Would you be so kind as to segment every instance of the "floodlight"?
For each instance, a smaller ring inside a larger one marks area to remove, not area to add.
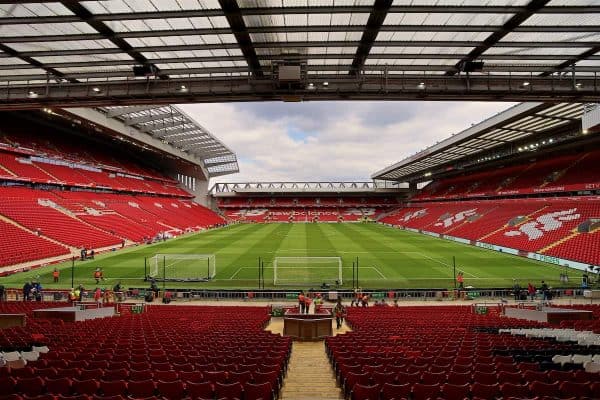
[[[38,97],[38,93],[34,91],[29,91],[28,94],[28,98],[32,98],[33,99]]]
[[[419,89],[423,90],[424,88],[425,90],[426,86],[425,82],[421,82],[417,85],[418,89]]]

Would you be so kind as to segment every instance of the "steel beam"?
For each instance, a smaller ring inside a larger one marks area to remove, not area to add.
[[[155,114],[150,114],[137,117],[130,117],[132,118],[127,117],[123,119],[125,124],[129,126],[155,121],[163,120],[167,119],[171,119],[175,121],[179,115],[175,113],[161,113],[163,112]],[[185,118],[182,116],[179,117],[183,120]]]
[[[402,60],[414,60],[418,59],[435,60],[453,60],[466,56],[466,54],[443,54],[421,53],[408,53],[398,54],[390,53],[370,52],[369,59]],[[243,61],[246,59],[242,56],[226,56],[192,57],[176,57],[160,59],[147,59],[152,63],[178,63],[213,62]],[[74,62],[46,63],[45,66],[49,68],[59,69],[63,68],[90,67],[131,65],[135,65],[135,60],[106,60],[104,61]],[[545,54],[533,55],[494,54],[492,55],[486,55],[480,59],[487,61],[502,60],[516,60],[520,61],[531,60],[562,61],[568,56],[557,54]],[[275,56],[267,55],[258,55],[259,60],[273,60],[279,58],[291,61],[305,61],[308,56],[301,54]],[[352,59],[352,54],[335,53],[322,54],[310,54],[311,60],[332,59]],[[11,70],[16,67],[10,63],[5,65],[0,65],[0,70]],[[28,64],[19,65],[19,69],[32,69],[38,67]],[[586,58],[588,60],[600,60],[600,55],[593,55]]]
[[[418,13],[451,14],[459,13],[463,14],[514,14],[524,11],[526,7],[518,6],[478,6],[408,5],[404,6],[396,5],[390,8],[389,13]],[[211,17],[225,15],[221,9],[197,9],[193,10],[155,11],[123,13],[101,14],[94,15],[94,20],[101,21],[121,21],[139,19],[157,19],[180,18]],[[339,6],[282,7],[255,7],[242,8],[244,15],[248,15],[311,14],[371,13],[371,6]],[[77,16],[71,15],[61,16],[9,17],[0,17],[0,25],[17,24],[52,23],[69,23],[82,21]],[[600,12],[600,6],[588,5],[581,6],[573,5],[571,6],[547,6],[538,11],[539,14],[587,14]],[[19,3],[33,3],[56,2],[55,0],[26,0]],[[0,0],[0,4],[14,4],[14,1]]]
[[[485,39],[483,43],[472,49],[470,53],[455,65],[455,69],[447,71],[446,75],[452,75],[456,74],[462,64],[476,60],[479,57],[486,51],[498,44],[504,37],[510,33],[539,10],[545,6],[552,0],[531,0],[523,10],[516,13],[500,28]]]
[[[361,100],[465,100],[571,102],[595,102],[600,96],[600,83],[592,77],[578,79],[579,86],[575,86],[571,81],[554,77],[534,77],[529,79],[530,85],[523,89],[522,80],[504,76],[492,78],[485,76],[472,76],[468,81],[460,76],[427,75],[371,76],[365,74],[358,78],[354,77],[326,76],[321,80],[315,79],[313,89],[290,90],[276,87],[271,79],[225,78],[204,79],[133,81],[116,81],[103,83],[77,84],[66,83],[48,86],[46,91],[46,85],[30,85],[0,86],[0,109],[38,108],[70,105],[91,106],[186,103],[203,102],[256,101],[271,101],[292,98],[306,101],[350,99]],[[100,94],[91,96],[91,85],[102,87]],[[28,93],[33,90],[43,95],[30,99]],[[147,126],[148,131],[164,128],[167,123],[159,126]],[[179,89],[183,81],[189,90],[183,94]],[[327,88],[320,84],[326,79],[328,83]]]
[[[576,41],[566,42],[544,41],[502,41],[494,45],[495,48],[589,48],[597,46],[597,41]],[[253,43],[253,48],[278,49],[312,47],[358,47],[360,41],[292,41],[288,42],[261,42]],[[434,48],[439,47],[464,48],[471,48],[479,46],[482,42],[472,41],[375,41],[372,46]],[[179,45],[156,46],[134,47],[133,50],[139,52],[168,52],[202,50],[221,50],[234,49],[239,50],[239,45],[235,43],[219,43],[215,44],[201,44]],[[68,56],[80,55],[122,54],[123,50],[116,48],[103,48],[83,49],[30,51],[19,53],[25,57]],[[11,56],[0,54],[1,59]]]
[[[218,0],[221,7],[235,37],[241,51],[245,58],[249,68],[253,75],[258,78],[263,77],[263,72],[249,33],[243,18],[242,12],[236,0]]]
[[[307,26],[277,26],[247,27],[246,31],[250,34],[271,33],[334,32],[364,32],[376,37],[378,32],[492,32],[504,29],[504,25],[383,25],[379,26],[347,25],[311,25]],[[120,32],[114,35],[123,39],[134,38],[162,37],[219,35],[235,33],[229,28],[200,28],[196,29],[137,31]],[[106,35],[98,33],[88,33],[84,34],[78,34],[27,36],[8,36],[0,38],[2,43],[30,43],[64,41],[82,41],[106,39]],[[514,28],[512,32],[557,33],[563,32],[574,33],[594,33],[598,31],[598,27],[594,25],[578,25],[574,26],[564,25],[531,25]]]
[[[137,51],[125,40],[120,37],[107,25],[104,22],[94,19],[94,15],[83,5],[76,1],[66,0],[60,3],[79,18],[81,21],[86,23],[102,35],[102,38],[110,41],[122,51],[127,54],[140,64],[145,65],[149,64],[148,61],[144,55]],[[166,74],[157,75],[163,79],[169,78]]]
[[[158,107],[154,105],[141,105],[143,106],[120,107],[106,110],[107,117],[111,118],[138,112],[153,110]]]
[[[358,75],[363,68],[366,60],[376,40],[378,34],[383,24],[389,10],[392,4],[392,0],[375,0],[365,27],[360,27],[363,31],[362,35],[349,71],[350,75]]]

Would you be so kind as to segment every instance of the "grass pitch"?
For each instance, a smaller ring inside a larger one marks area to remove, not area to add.
[[[529,281],[538,287],[543,279],[553,287],[561,286],[559,275],[565,268],[522,258],[375,224],[301,224],[275,223],[235,225],[191,235],[162,243],[134,248],[98,256],[95,261],[75,261],[74,280],[76,285],[81,283],[88,289],[96,287],[93,272],[96,267],[102,267],[106,280],[99,285],[110,289],[119,279],[125,287],[145,287],[149,285],[144,280],[144,258],[160,253],[195,254],[216,254],[216,275],[214,280],[204,283],[167,283],[167,287],[222,288],[258,288],[258,256],[265,261],[265,286],[273,287],[273,257],[342,257],[344,287],[351,288],[352,274],[352,261],[359,259],[359,285],[365,288],[454,288],[452,258],[456,257],[457,271],[464,271],[465,285],[478,288],[501,287],[512,287],[515,277],[524,288]],[[60,283],[52,283],[52,266],[0,278],[0,283],[8,287],[21,287],[26,280],[40,278],[43,288],[69,288],[71,284],[71,262],[58,265],[61,272]],[[570,286],[580,286],[582,271],[569,270]]]

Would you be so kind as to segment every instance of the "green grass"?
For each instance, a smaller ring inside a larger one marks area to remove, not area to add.
[[[340,256],[343,260],[344,286],[351,287],[352,263],[358,256],[360,271],[360,286],[367,288],[453,288],[452,257],[456,256],[457,270],[464,271],[465,285],[479,288],[492,287],[512,287],[514,277],[524,286],[530,281],[538,287],[542,279],[554,287],[560,286],[559,275],[564,269],[555,265],[544,263],[375,224],[295,224],[281,223],[236,225],[183,237],[163,243],[146,246],[101,255],[92,261],[75,261],[74,277],[75,285],[82,283],[88,289],[94,287],[93,272],[97,266],[103,268],[106,280],[101,287],[112,287],[118,279],[127,287],[147,287],[142,279],[144,272],[144,258],[160,253],[216,254],[216,278],[210,282],[189,284],[169,283],[168,287],[192,286],[198,288],[257,288],[257,259],[261,256],[265,263],[265,287],[273,287],[272,259],[277,256],[316,257]],[[67,288],[71,286],[71,262],[57,266],[62,271],[59,285],[53,284],[51,275],[54,265],[1,278],[0,283],[8,287],[21,287],[26,280],[39,277],[44,288]],[[572,285],[580,283],[581,271],[569,270]]]

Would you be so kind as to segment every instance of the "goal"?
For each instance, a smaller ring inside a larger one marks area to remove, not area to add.
[[[276,257],[273,261],[273,283],[275,286],[280,285],[290,285],[294,286],[305,285],[320,286],[324,284],[339,286],[343,284],[342,267],[342,261],[341,257]]]
[[[214,254],[155,254],[153,257],[146,259],[146,278],[152,278],[158,281],[189,282],[199,282],[211,280],[216,276],[216,259]]]

